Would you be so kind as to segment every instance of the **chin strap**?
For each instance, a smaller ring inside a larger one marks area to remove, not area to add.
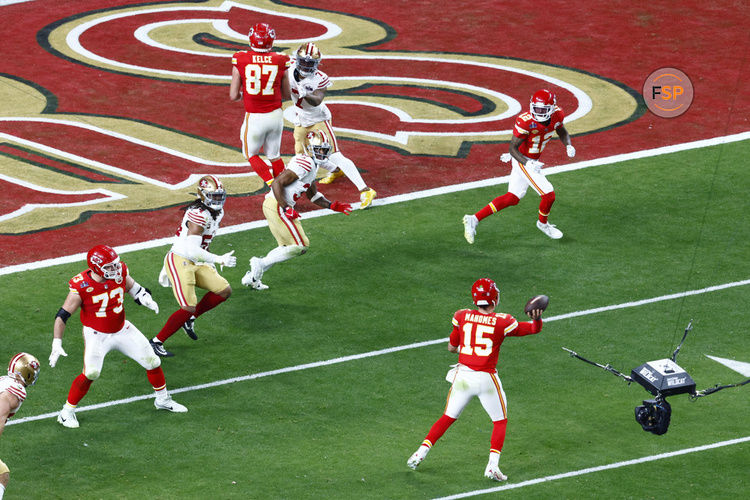
[[[698,398],[706,396],[727,388],[738,387],[742,386],[746,384],[750,383],[750,377],[744,381],[739,383],[734,384],[722,385],[717,385],[713,387],[699,391],[697,391],[693,394],[690,395],[690,400],[693,401]]]
[[[575,352],[562,346],[562,349],[568,352],[571,356],[598,367],[610,372],[617,376],[622,378],[630,384],[634,380],[629,376],[625,375],[619,371],[615,369],[608,364],[604,365],[591,361],[581,356]]]

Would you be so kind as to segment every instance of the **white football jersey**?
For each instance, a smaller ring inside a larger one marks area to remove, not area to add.
[[[6,391],[17,397],[19,401],[18,405],[11,409],[8,418],[12,417],[20,408],[26,397],[26,391],[24,385],[9,376],[2,376],[0,379],[0,392]]]
[[[317,106],[313,106],[305,100],[296,98],[298,88],[303,87],[307,90],[308,94],[319,89],[325,89],[329,87],[333,84],[325,73],[318,70],[314,74],[309,76],[298,82],[294,76],[295,64],[290,67],[290,81],[292,92],[292,97],[296,114],[293,125],[307,127],[331,119],[331,113],[323,101]]]
[[[306,155],[296,155],[289,163],[285,169],[292,170],[299,178],[283,188],[283,194],[285,202],[289,206],[294,207],[299,197],[305,194],[315,180],[317,175],[318,167],[312,159]],[[271,190],[265,197],[273,198],[275,194]]]
[[[224,214],[224,209],[220,210],[216,218],[214,218],[206,207],[192,207],[187,209],[185,214],[176,233],[175,241],[171,250],[181,256],[179,249],[182,248],[181,242],[187,238],[188,232],[187,222],[191,222],[203,228],[201,247],[208,252],[211,241],[216,234]]]

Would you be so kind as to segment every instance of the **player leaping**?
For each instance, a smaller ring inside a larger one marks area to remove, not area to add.
[[[556,105],[556,96],[548,90],[544,89],[534,93],[530,101],[530,110],[519,115],[516,119],[508,154],[501,155],[501,159],[506,162],[510,159],[512,166],[507,193],[494,199],[487,205],[472,215],[465,215],[463,219],[465,239],[471,244],[474,240],[479,221],[509,206],[516,205],[525,194],[529,186],[541,196],[538,215],[537,227],[552,239],[561,239],[564,233],[548,222],[550,209],[555,200],[554,188],[542,172],[543,163],[538,160],[545,147],[555,132],[566,146],[567,156],[571,158],[575,156],[576,151],[571,142],[570,136],[562,123],[565,116],[561,108]]]

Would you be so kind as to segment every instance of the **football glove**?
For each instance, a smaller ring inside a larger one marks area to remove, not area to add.
[[[140,286],[140,288],[134,296],[134,301],[138,304],[145,307],[149,308],[157,314],[159,313],[159,307],[157,303],[152,298],[150,290],[145,287]]]
[[[223,271],[223,266],[232,267],[236,267],[236,258],[237,257],[233,256],[234,250],[231,251],[220,256],[219,255],[218,259],[214,262],[219,264]]]
[[[536,171],[534,172],[539,173],[544,164],[544,163],[537,160],[531,159],[529,159],[526,163],[526,167],[530,169]]]
[[[300,217],[300,215],[293,207],[289,206],[285,207],[284,212],[285,216],[290,220],[292,220],[296,219]]]
[[[344,213],[345,215],[349,215],[351,213],[352,209],[351,205],[347,203],[342,203],[338,201],[333,201],[330,206],[330,209],[334,211]]]
[[[575,157],[576,152],[575,148],[571,145],[567,145],[566,148],[566,152],[568,157],[571,158]]]
[[[510,153],[502,153],[500,157],[501,162],[505,163],[509,163],[511,161],[512,157]]]
[[[53,338],[52,344],[52,348],[51,353],[49,359],[49,363],[51,367],[55,366],[60,356],[68,357],[66,351],[62,347],[62,338]]]

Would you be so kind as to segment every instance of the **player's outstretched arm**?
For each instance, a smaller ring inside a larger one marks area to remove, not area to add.
[[[76,293],[70,292],[66,298],[62,306],[58,311],[55,317],[53,328],[53,336],[51,352],[49,359],[49,363],[51,367],[55,366],[60,356],[66,357],[67,354],[62,347],[62,339],[66,327],[66,323],[70,316],[78,310],[82,303],[81,297]]]

